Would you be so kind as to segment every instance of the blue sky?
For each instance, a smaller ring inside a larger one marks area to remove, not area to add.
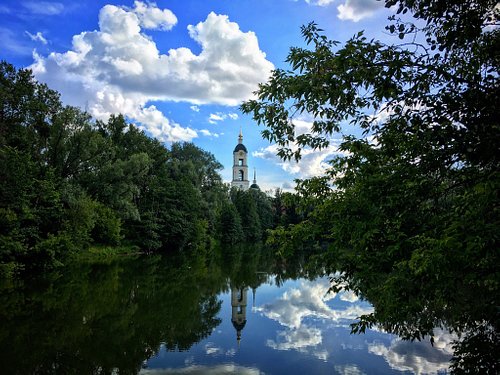
[[[241,126],[249,154],[249,167],[257,169],[257,180],[262,189],[291,188],[295,178],[304,178],[321,173],[328,158],[335,154],[337,141],[333,139],[331,147],[322,151],[306,153],[299,165],[294,162],[283,163],[274,155],[275,147],[262,139],[259,127],[238,110],[239,103],[251,97],[259,82],[265,82],[272,68],[288,68],[284,62],[290,46],[300,46],[304,44],[300,34],[300,26],[315,20],[330,38],[343,42],[362,29],[369,38],[384,39],[391,38],[383,31],[389,12],[378,0],[159,0],[155,2],[125,0],[121,1],[72,1],[1,0],[0,5],[0,58],[19,67],[30,67],[38,79],[61,93],[64,103],[85,108],[96,118],[105,119],[112,113],[121,112],[132,122],[168,145],[174,141],[190,141],[214,154],[225,167],[222,173],[224,180],[229,182],[231,175],[232,152]],[[307,131],[311,120],[305,117],[297,121],[297,131]]]

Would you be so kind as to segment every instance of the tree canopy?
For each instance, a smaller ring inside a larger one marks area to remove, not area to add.
[[[0,274],[10,274],[27,269],[44,269],[63,264],[72,255],[86,250],[90,247],[124,247],[132,251],[155,252],[177,251],[187,247],[204,248],[216,239],[226,242],[238,242],[244,239],[260,240],[272,220],[269,216],[270,198],[264,195],[238,193],[239,200],[231,201],[228,185],[224,184],[219,173],[222,167],[212,154],[190,143],[174,143],[168,147],[127,122],[123,115],[112,115],[107,122],[95,120],[78,108],[63,105],[57,92],[36,81],[29,70],[17,70],[6,62],[0,62]],[[241,223],[246,227],[243,233]]]
[[[498,8],[495,1],[474,1],[386,0],[386,6],[396,6],[397,14],[391,17],[386,29],[398,42],[389,44],[367,39],[362,31],[343,44],[328,39],[314,22],[302,27],[302,34],[309,48],[291,47],[287,60],[291,70],[276,69],[268,82],[260,85],[256,99],[245,102],[241,109],[267,128],[261,132],[265,138],[279,145],[278,155],[285,159],[300,159],[303,148],[321,149],[327,146],[332,135],[342,133],[341,155],[332,159],[325,175],[298,182],[298,191],[305,216],[300,223],[276,230],[271,240],[286,255],[302,244],[317,252],[321,264],[342,272],[333,279],[334,286],[342,284],[367,298],[376,307],[373,314],[362,317],[352,331],[359,332],[376,323],[408,339],[432,338],[433,328],[442,326],[464,335],[456,344],[452,368],[457,373],[481,370],[492,373],[498,371],[499,331],[500,323],[498,235],[500,231],[498,215],[499,167],[499,50]],[[295,134],[294,120],[304,115],[314,118],[309,133]],[[345,131],[348,123],[362,129],[359,137]],[[412,13],[416,21],[410,21],[407,12]]]

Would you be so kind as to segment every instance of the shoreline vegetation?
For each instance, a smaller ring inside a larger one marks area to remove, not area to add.
[[[104,258],[121,254],[152,253],[161,254],[192,248],[206,251],[216,242],[227,244],[261,241],[265,238],[269,229],[298,222],[293,195],[276,190],[274,197],[257,189],[237,190],[224,183],[219,173],[222,167],[212,154],[190,143],[174,143],[168,147],[147,135],[120,115],[112,115],[107,122],[92,119],[88,113],[61,103],[59,93],[36,81],[29,70],[19,69],[4,61],[0,65],[0,277],[13,277],[17,274],[48,271],[61,266],[75,258],[96,257]]]

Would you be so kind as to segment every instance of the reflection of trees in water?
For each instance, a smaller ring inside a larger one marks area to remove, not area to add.
[[[216,317],[222,306],[216,295],[206,290],[205,286],[213,282],[207,277],[200,279],[200,275],[182,271],[184,267],[163,262],[160,258],[146,260],[140,259],[105,265],[80,264],[60,278],[41,287],[13,289],[0,295],[2,308],[0,315],[0,362],[5,373],[107,373],[116,368],[126,372],[137,372],[143,362],[154,354],[163,342],[169,350],[187,350],[195,343],[208,336],[221,321]]]
[[[174,257],[128,258],[106,264],[76,264],[67,268],[63,274],[53,274],[50,278],[0,290],[0,362],[5,373],[107,373],[115,369],[133,373],[139,370],[142,363],[156,353],[163,343],[167,350],[188,350],[194,344],[207,337],[222,321],[217,317],[222,303],[217,296],[222,292],[229,292],[231,288],[256,288],[266,282],[271,282],[269,274],[275,274],[275,283],[280,284],[287,278],[305,277],[300,261],[285,267],[275,260],[271,251],[257,246],[241,246],[231,248],[213,249],[210,255],[184,253]]]
[[[161,344],[168,350],[189,350],[192,345],[209,336],[221,321],[217,316],[221,308],[221,302],[216,295],[234,288],[249,287],[253,289],[270,280],[270,274],[274,274],[274,282],[279,285],[286,279],[306,276],[299,259],[284,266],[275,260],[271,251],[255,246],[242,246],[212,250],[212,254],[185,254],[164,259],[158,257],[127,259],[107,264],[77,264],[67,269],[63,275],[53,275],[51,280],[27,282],[22,286],[3,290],[0,294],[0,318],[2,322],[0,329],[0,360],[6,373],[52,372],[75,373],[106,373],[115,368],[135,372],[139,370],[142,362],[158,351]]]

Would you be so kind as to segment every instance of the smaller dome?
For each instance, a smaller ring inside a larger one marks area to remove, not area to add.
[[[241,144],[237,144],[233,152],[244,151],[245,153],[249,153],[248,152],[246,148],[243,144],[239,143]]]
[[[251,189],[255,189],[260,190],[260,187],[255,183],[253,183],[250,187]]]

